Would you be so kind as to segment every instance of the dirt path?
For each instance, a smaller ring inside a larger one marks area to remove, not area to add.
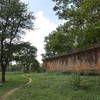
[[[19,89],[23,87],[23,86],[21,86],[16,88],[15,88],[9,91],[2,96],[1,95],[0,100],[6,100],[6,98],[12,94]],[[29,80],[24,86],[25,86],[30,84],[32,81],[32,79],[30,78],[27,79]]]

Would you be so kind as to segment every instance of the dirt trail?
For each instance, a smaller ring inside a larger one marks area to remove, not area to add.
[[[6,98],[12,94],[19,89],[23,87],[23,86],[21,86],[16,88],[15,88],[7,92],[2,96],[1,95],[0,100],[6,100]],[[25,86],[30,84],[32,81],[32,79],[30,78],[27,79],[29,80],[24,86]]]

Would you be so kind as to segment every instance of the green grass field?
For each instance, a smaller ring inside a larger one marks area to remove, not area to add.
[[[5,93],[14,88],[21,86],[27,82],[28,81],[26,77],[25,76],[24,78],[22,73],[6,73],[6,80],[7,80],[5,84],[1,85],[0,86],[0,96],[4,95]],[[1,72],[0,75],[1,76]],[[1,78],[2,77],[0,77],[0,78]]]
[[[54,73],[32,73],[34,74],[26,75],[32,78],[32,83],[31,83],[28,85],[24,86],[18,90],[13,94],[6,99],[9,100],[100,100],[100,76],[81,76],[81,78],[83,82],[81,83],[83,87],[78,88],[74,88],[71,84],[72,77],[71,75],[67,75]],[[26,79],[22,77],[22,74],[13,73],[9,73],[7,79],[8,77],[8,82],[2,87],[0,87],[0,95],[5,94],[3,93],[10,89],[20,85],[25,84],[27,77]],[[85,88],[84,85],[84,84],[86,84]]]

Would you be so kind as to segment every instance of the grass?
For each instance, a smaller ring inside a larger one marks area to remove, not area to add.
[[[7,80],[5,84],[0,85],[0,96],[2,96],[7,92],[12,89],[20,86],[26,83],[27,82],[27,78],[22,76],[22,73],[8,73],[7,72],[6,77]],[[1,72],[0,75],[1,77]]]
[[[72,87],[71,83],[72,77],[71,75],[67,75],[50,73],[34,73],[29,75],[32,79],[33,80],[32,83],[26,86],[24,86],[20,89],[18,90],[13,94],[6,99],[9,100],[100,100],[100,76],[81,76],[82,81],[81,84],[84,87],[77,88],[77,89]],[[16,84],[16,80],[15,78],[12,82],[14,83],[15,82]],[[1,92],[1,86],[0,88],[0,94]],[[86,84],[85,88],[84,85],[84,84]],[[16,77],[17,79],[18,81],[18,77]]]

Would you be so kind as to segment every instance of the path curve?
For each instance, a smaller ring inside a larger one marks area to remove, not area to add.
[[[2,96],[1,95],[0,100],[6,100],[6,98],[12,94],[19,89],[23,87],[23,86],[19,86],[19,87],[13,89],[7,92]],[[30,78],[28,78],[28,81],[24,86],[28,85],[32,82],[32,79]]]

